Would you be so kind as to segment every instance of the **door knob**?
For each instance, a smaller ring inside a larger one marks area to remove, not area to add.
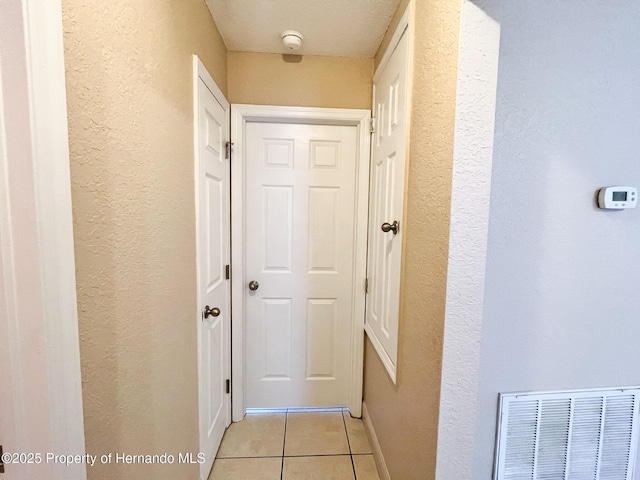
[[[399,228],[399,222],[395,221],[391,224],[384,222],[381,226],[382,231],[386,233],[390,231],[392,231],[395,236],[398,232]]]
[[[254,291],[258,289],[259,287],[259,283],[256,281],[250,281],[248,286],[251,291]]]
[[[219,308],[218,307],[210,308],[207,304],[204,309],[204,317],[205,319],[209,317],[210,316],[217,317],[219,316],[221,312]]]

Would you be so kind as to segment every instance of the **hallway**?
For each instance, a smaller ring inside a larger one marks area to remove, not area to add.
[[[242,422],[232,424],[226,432],[219,450],[209,480],[379,480],[371,449],[362,420],[352,418],[346,410],[337,409],[333,411],[299,413],[295,411],[267,414],[248,414]]]

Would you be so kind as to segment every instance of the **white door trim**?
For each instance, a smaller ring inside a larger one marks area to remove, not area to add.
[[[354,305],[351,334],[351,381],[349,409],[352,415],[360,417],[362,406],[365,294],[367,233],[369,165],[370,153],[370,130],[369,125],[371,114],[370,110],[338,109],[245,105],[232,104],[231,117],[231,136],[233,144],[233,152],[231,165],[232,251],[232,310],[233,314],[232,329],[232,409],[233,421],[242,421],[246,411],[244,397],[245,383],[245,331],[244,302],[246,279],[244,274],[243,255],[245,247],[244,206],[243,186],[245,182],[244,170],[244,143],[246,123],[250,121],[300,123],[330,125],[349,125],[358,127],[358,156],[356,196],[356,224],[354,287],[353,291]]]
[[[198,78],[202,79],[205,84],[213,94],[216,99],[225,109],[229,109],[230,105],[222,92],[219,88],[206,68],[197,55],[193,54],[194,81],[194,105],[198,105],[198,92],[197,94]],[[194,120],[197,120],[197,110],[194,113]],[[197,140],[198,132],[194,131],[195,138],[193,139]]]
[[[0,35],[0,65],[8,70],[0,73],[0,230],[2,237],[0,259],[4,282],[0,282],[2,302],[6,307],[0,312],[9,331],[10,364],[2,367],[11,374],[11,384],[1,386],[11,393],[15,422],[15,446],[29,452],[38,446],[57,453],[80,455],[85,453],[73,234],[61,4],[60,0],[24,0],[5,4],[0,16],[8,39]],[[53,465],[47,470],[49,479],[86,480],[85,464]],[[11,107],[4,109],[7,103],[20,104],[28,111],[24,118]],[[43,470],[30,470],[37,467],[25,466],[18,471],[28,477]],[[11,85],[3,85],[2,76],[11,75]],[[27,169],[31,171],[31,176],[19,175]]]

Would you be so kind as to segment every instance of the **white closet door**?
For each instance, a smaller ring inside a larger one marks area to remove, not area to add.
[[[222,106],[200,78],[198,86],[199,101],[198,134],[198,275],[200,307],[202,314],[198,329],[199,359],[200,448],[206,455],[206,461],[200,466],[203,479],[207,477],[226,428],[231,422],[231,409],[230,396],[226,391],[226,380],[230,378],[230,333],[231,329],[230,306],[230,286],[226,274],[226,267],[229,263],[230,250],[229,183],[229,160],[225,158],[225,145],[229,138],[229,104]]]
[[[371,341],[395,383],[397,356],[401,251],[403,232],[402,224],[405,176],[407,130],[406,125],[407,107],[408,36],[406,30],[390,58],[374,82],[374,102],[375,130],[372,140],[372,162],[370,176],[370,202],[369,219],[368,290],[365,328]]]

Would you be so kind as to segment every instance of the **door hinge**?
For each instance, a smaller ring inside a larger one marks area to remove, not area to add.
[[[225,382],[226,386],[225,385],[226,391],[226,393],[229,394],[230,392],[231,387],[231,383],[229,379],[228,378]]]
[[[0,447],[0,473],[5,473],[4,464],[3,459],[2,461],[3,455],[3,448],[1,444]]]
[[[375,133],[375,119],[376,118],[372,117],[370,119],[370,133]]]
[[[231,155],[232,147],[234,143],[232,142],[226,142],[225,147],[225,159],[230,159],[231,157]]]
[[[365,280],[365,293],[368,293],[368,288],[369,284],[368,279],[367,277]]]
[[[231,272],[230,265],[226,265],[225,270],[225,276],[226,280],[229,280],[231,276]]]

